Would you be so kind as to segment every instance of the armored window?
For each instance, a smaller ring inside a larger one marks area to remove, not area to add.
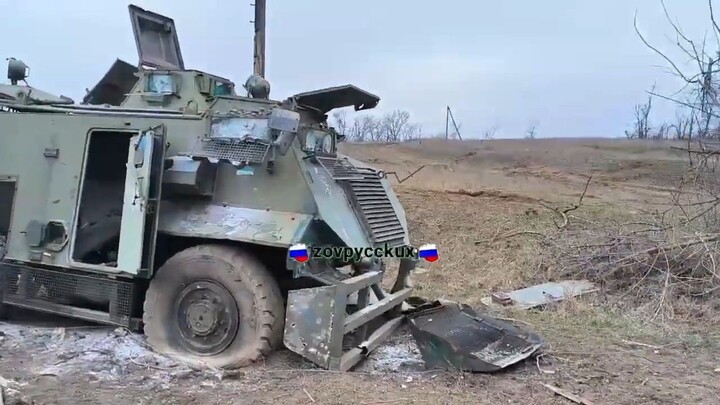
[[[239,118],[232,117],[213,120],[210,133],[210,138],[241,139],[256,139],[270,141],[270,132],[268,126],[268,120],[264,118]]]

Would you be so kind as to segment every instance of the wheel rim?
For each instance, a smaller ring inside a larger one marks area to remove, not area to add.
[[[213,281],[198,281],[187,286],[179,295],[175,303],[176,320],[179,330],[181,344],[188,350],[197,354],[207,356],[219,353],[226,349],[232,342],[238,332],[239,324],[239,315],[236,301],[227,289]]]

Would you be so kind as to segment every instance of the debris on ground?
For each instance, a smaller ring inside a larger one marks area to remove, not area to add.
[[[520,309],[529,309],[552,303],[557,302],[573,297],[598,291],[598,289],[595,284],[587,280],[565,280],[565,281],[545,283],[517,290],[507,293],[500,292],[491,294],[491,296],[481,299],[482,303],[487,306],[510,306]]]
[[[66,375],[79,374],[86,374],[90,381],[100,381],[144,384],[161,387],[192,374],[201,377],[218,378],[212,373],[216,370],[197,370],[178,363],[151,350],[142,336],[130,332],[124,329],[100,326],[74,327],[39,327],[8,323],[0,323],[5,334],[3,348],[18,352],[33,353],[27,364],[27,370],[31,377],[58,377]]]
[[[13,380],[6,379],[0,376],[0,405],[21,404],[25,404],[27,402],[20,392],[20,388],[25,384],[21,384]]]
[[[542,385],[556,394],[561,396],[569,400],[578,404],[585,405],[593,405],[593,403],[576,395],[560,388],[547,384]]]
[[[370,353],[367,359],[358,365],[357,370],[370,373],[384,373],[415,372],[424,371],[425,367],[420,352],[414,339],[410,331],[404,325],[385,342]]]
[[[90,380],[107,382],[132,383],[162,387],[181,379],[200,378],[213,383],[229,377],[233,372],[210,369],[199,370],[177,362],[155,352],[146,344],[143,336],[130,332],[126,329],[101,326],[63,327],[30,325],[0,322],[3,331],[0,343],[4,348],[16,352],[33,353],[26,366],[31,378],[40,376],[59,377],[80,373],[88,375]],[[367,359],[358,365],[357,370],[374,374],[420,372],[426,370],[419,350],[408,328],[402,327],[384,343],[370,353]],[[10,389],[14,383],[8,379]]]
[[[468,306],[452,302],[443,302],[436,301],[418,307],[407,314],[412,332],[427,368],[438,368],[487,373],[502,370],[529,357],[542,347],[544,340],[538,335],[521,329],[512,324],[485,314],[480,314]]]

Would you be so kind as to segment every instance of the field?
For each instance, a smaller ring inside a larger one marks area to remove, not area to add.
[[[394,350],[382,350],[357,372],[337,373],[314,369],[286,351],[275,354],[264,363],[221,380],[209,372],[175,372],[173,366],[141,360],[108,347],[79,363],[53,356],[51,342],[61,338],[26,327],[0,325],[0,375],[25,398],[39,404],[60,403],[225,403],[417,404],[562,404],[571,402],[547,389],[543,384],[553,385],[595,404],[720,404],[720,333],[717,300],[705,300],[669,293],[669,278],[656,280],[652,274],[631,288],[598,276],[601,292],[570,299],[541,310],[505,311],[501,315],[542,335],[548,343],[543,355],[497,375],[475,375],[423,370],[411,353],[388,366]],[[613,229],[633,223],[646,223],[649,217],[668,206],[670,196],[687,167],[688,155],[671,142],[580,139],[549,140],[421,141],[399,144],[342,144],[343,152],[403,178],[424,164],[424,168],[395,188],[407,212],[413,243],[436,243],[442,257],[425,274],[414,276],[418,296],[456,300],[481,308],[480,299],[492,291],[506,291],[574,275],[592,275],[582,265],[571,273],[566,265],[573,258],[572,238],[590,235],[589,229]],[[64,326],[62,339],[78,342],[91,338],[97,329]],[[127,345],[138,338],[117,333],[113,338]],[[395,338],[395,347],[407,347],[400,336]],[[136,360],[122,362],[122,356]]]

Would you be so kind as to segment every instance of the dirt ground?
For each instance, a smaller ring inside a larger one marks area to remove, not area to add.
[[[225,377],[209,371],[194,371],[150,352],[141,338],[124,331],[38,318],[27,324],[27,315],[12,323],[0,323],[0,373],[11,397],[39,404],[162,404],[259,404],[283,402],[289,404],[479,404],[563,404],[572,402],[551,392],[544,384],[555,386],[595,404],[720,404],[720,330],[715,322],[692,319],[650,319],[641,304],[606,305],[612,291],[572,299],[541,310],[505,311],[502,315],[542,335],[548,343],[541,355],[499,374],[466,374],[425,370],[412,340],[403,329],[352,373],[338,373],[316,369],[288,351],[277,352],[264,363]],[[580,208],[573,212],[577,220],[601,222],[605,220],[628,221],[664,204],[686,165],[686,155],[669,143],[616,140],[565,140],[422,141],[387,145],[342,144],[344,152],[403,178],[424,164],[425,168],[395,187],[407,213],[413,244],[436,243],[441,259],[427,268],[432,271],[415,277],[417,295],[462,301],[480,309],[480,299],[492,291],[506,291],[554,279],[552,269],[542,268],[537,259],[543,254],[533,235],[553,225],[546,206],[577,203],[588,177],[592,176]],[[497,237],[510,234],[520,234],[512,238]]]

